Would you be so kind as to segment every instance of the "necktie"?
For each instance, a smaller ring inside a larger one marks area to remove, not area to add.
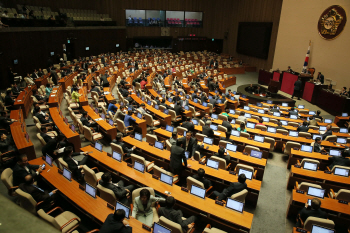
[[[43,192],[44,192],[44,190],[35,185],[33,185],[34,187]]]

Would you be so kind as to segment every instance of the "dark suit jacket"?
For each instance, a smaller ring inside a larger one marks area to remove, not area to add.
[[[16,164],[13,168],[13,184],[14,186],[18,186],[20,184],[25,182],[25,176],[26,176],[30,174],[34,176],[32,177],[36,177],[36,175],[35,170],[39,168],[39,165],[34,165],[28,164],[27,167],[29,170],[29,172],[23,167],[19,165],[16,162]]]
[[[159,217],[163,216],[169,220],[176,223],[180,224],[185,233],[186,232],[187,232],[188,227],[186,222],[183,220],[182,219],[182,214],[181,210],[176,210],[172,208],[165,207],[161,207],[158,209],[158,213]]]
[[[332,130],[327,130],[324,134],[320,135],[322,136],[322,140],[325,140],[326,137],[332,135]]]
[[[205,95],[201,97],[201,101],[203,105],[203,102],[207,102],[208,99]]]
[[[97,92],[100,97],[101,93],[101,92],[99,88],[97,87],[95,87],[91,89],[91,93],[93,91]]]
[[[120,202],[128,206],[128,200],[126,196],[127,192],[124,187],[119,187],[111,183],[106,183],[102,180],[100,180],[99,183],[102,186],[113,191],[115,195],[119,202]]]
[[[344,166],[348,166],[349,168],[350,164],[350,159],[345,157],[339,156],[341,157],[335,157],[331,156],[330,158],[329,156],[329,160],[331,163],[329,167],[331,170],[335,165]]]
[[[191,137],[191,139],[190,139],[187,147],[187,151],[189,151],[190,152],[189,157],[190,158],[195,155],[194,154],[195,152],[197,147],[197,143],[198,143],[196,138]],[[182,147],[185,151],[186,149],[186,137],[182,137],[182,138],[177,139],[182,142]]]
[[[11,119],[6,117],[0,117],[0,129],[9,129],[9,127],[12,123]]]
[[[302,89],[302,82],[299,80],[297,80],[294,84],[294,90],[298,91]]]
[[[5,98],[4,102],[5,100],[5,106],[12,106],[14,103],[15,102],[10,95],[6,95]]]
[[[31,195],[36,202],[45,201],[48,199],[50,199],[49,192],[45,190],[44,192],[40,190],[34,186],[32,185],[28,185],[23,183],[19,185],[19,188],[23,191]]]
[[[50,123],[50,121],[45,119],[45,116],[39,113],[36,113],[35,115],[39,120],[41,124],[45,124]]]
[[[174,111],[175,111],[177,116],[181,116],[184,111],[184,110],[181,105],[175,105],[174,107]]]
[[[213,105],[214,108],[217,101],[217,97],[213,97],[213,98],[209,100],[209,103]]]
[[[47,144],[52,138],[48,135],[45,133],[40,133],[40,135],[44,140]]]
[[[116,144],[122,147],[124,153],[130,154],[132,151],[132,149],[129,149],[126,145],[125,143],[119,141],[114,144]]]
[[[72,156],[73,157],[80,154],[81,153],[77,152],[72,154],[70,158],[69,156],[64,156],[63,159],[67,164],[70,171],[78,178],[80,178],[82,175],[79,168],[78,167],[78,166],[75,161],[71,158]]]
[[[104,84],[109,83],[107,79],[107,76],[106,75],[102,75],[100,78],[101,85]]]
[[[278,112],[280,111],[276,108],[273,108],[269,111],[272,112]]]
[[[305,222],[307,218],[311,216],[312,217],[314,217],[326,219],[328,215],[327,214],[326,212],[321,210],[321,209],[316,210],[310,209],[304,207],[299,213],[300,213],[300,216],[303,222]]]
[[[223,194],[227,197],[229,197],[236,193],[237,193],[247,188],[247,184],[245,183],[241,184],[243,183],[238,182],[234,182],[230,184],[228,188],[224,189]]]
[[[181,147],[175,145],[171,147],[170,167],[173,173],[175,173],[175,174],[184,168],[182,164],[183,160],[186,167],[187,165],[187,160],[185,154],[185,150]]]
[[[308,132],[309,128],[306,126],[301,125],[301,127],[300,125],[297,129],[298,132]]]
[[[222,124],[222,126],[227,128],[227,133],[230,134],[231,134],[232,128],[233,128],[229,121],[223,121]]]
[[[80,119],[83,125],[88,127],[92,127],[92,125],[89,121],[88,118],[82,117]]]
[[[194,132],[194,128],[195,130],[194,125],[194,124],[190,122],[186,122],[188,121],[184,122],[181,126],[182,127],[188,129],[188,131]]]
[[[209,137],[209,138],[213,138],[214,137],[214,133],[213,129],[212,129],[208,126],[203,126],[202,129],[202,134],[203,134]]]
[[[320,74],[319,74],[317,78],[318,79],[319,79],[322,85],[324,82],[324,75]]]
[[[11,135],[9,135],[4,141],[0,140],[0,152],[3,153],[7,153],[5,152],[16,150],[16,148],[15,143],[14,143]]]
[[[317,143],[314,143],[314,150],[313,148],[314,152],[321,152],[321,145]]]
[[[120,221],[116,221],[114,218],[114,214],[109,214],[106,219],[104,223],[101,228],[100,227],[99,233],[117,233],[115,232],[122,233],[132,233],[132,227],[128,226],[129,227],[124,226],[124,224]]]
[[[209,91],[214,91],[216,86],[214,82],[209,82],[208,88],[209,86]]]
[[[289,111],[289,115],[298,115],[298,112],[294,111]]]
[[[211,181],[203,177],[203,178],[200,177],[196,174],[192,176],[193,178],[203,183],[205,188],[206,189],[208,189],[211,185],[212,187],[212,185]]]
[[[45,156],[47,154],[53,158],[56,159],[57,156],[53,154],[54,150],[58,149],[57,148],[57,144],[58,144],[54,138],[53,140],[50,136],[50,139],[45,146],[43,146],[42,150],[42,154]]]

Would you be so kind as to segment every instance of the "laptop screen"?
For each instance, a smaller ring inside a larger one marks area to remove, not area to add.
[[[198,103],[198,99],[196,97],[194,100],[194,103]]]
[[[148,100],[147,103],[148,105],[152,105],[152,104],[150,100]]]
[[[70,171],[66,168],[64,166],[63,171],[63,175],[67,180],[71,181],[72,175],[71,171]]]
[[[334,156],[341,156],[341,151],[339,150],[330,149],[329,154],[329,155]]]
[[[101,116],[102,119],[105,120],[105,114],[102,113]]]
[[[284,120],[281,120],[279,121],[283,124],[281,125],[287,126],[288,124],[288,122]]]
[[[207,159],[207,164],[205,164],[209,167],[216,169],[218,169],[219,165],[219,162],[211,159]]]
[[[301,147],[301,151],[307,152],[311,153],[313,149],[313,147],[311,146],[306,145],[302,145]]]
[[[96,198],[96,188],[95,188],[89,184],[87,183],[86,182],[85,188],[85,192],[91,196],[91,197]]]
[[[253,123],[248,122],[246,126],[247,128],[251,128],[254,129],[255,128],[255,124]]]
[[[189,111],[189,106],[186,105],[184,106],[185,110]]]
[[[195,125],[198,125],[198,120],[194,119],[192,119],[192,123]]]
[[[297,119],[299,117],[296,115],[290,115],[290,119]]]
[[[259,109],[258,112],[258,113],[265,114],[265,111],[263,109]]]
[[[173,183],[173,177],[163,173],[161,173],[160,180],[161,181],[169,185],[172,185]]]
[[[114,126],[114,123],[112,119],[109,119],[109,124],[112,126]]]
[[[288,103],[282,103],[283,108],[284,107],[288,107]]]
[[[72,123],[71,128],[71,129],[74,133],[75,131],[75,127]]]
[[[319,129],[319,131],[326,131],[326,126],[320,126]]]
[[[270,100],[267,100],[268,105],[269,104],[272,104],[274,102]]]
[[[348,129],[346,128],[340,128],[340,131],[338,132],[343,133],[348,133]]]
[[[209,106],[208,105],[208,103],[207,102],[203,102],[202,106],[203,105],[205,107]]]
[[[171,233],[171,230],[166,228],[163,226],[155,222],[154,225],[154,227],[153,232],[156,233]]]
[[[190,192],[191,194],[199,197],[205,199],[205,196],[206,190],[201,188],[194,185],[191,186],[191,190]]]
[[[128,108],[128,111],[132,111],[132,107],[130,105]]]
[[[337,143],[346,144],[347,143],[347,139],[345,138],[337,138]]]
[[[262,107],[262,103],[257,103],[255,104],[259,107]]]
[[[227,200],[226,207],[233,210],[237,211],[241,213],[243,213],[243,211],[244,203],[230,198],[227,198]]]
[[[240,174],[245,174],[246,178],[250,180],[252,179],[253,173],[253,172],[247,170],[240,168],[242,169],[239,169],[238,177]]]
[[[172,102],[172,98],[171,97],[167,99],[169,100],[167,101]]]
[[[137,161],[135,161],[134,164],[134,169],[143,173],[144,173],[144,169],[145,167],[143,166],[145,165]]]
[[[298,137],[298,131],[289,131],[289,136],[296,137]]]
[[[323,199],[324,198],[325,190],[323,189],[321,189],[313,187],[309,187],[308,190],[307,195],[309,195],[321,198]]]
[[[317,138],[321,138],[322,140],[322,136],[321,135],[313,134],[313,135],[312,139],[315,140]]]
[[[158,110],[159,110],[159,106],[157,105],[155,105],[154,108]]]
[[[142,119],[142,114],[141,113],[137,113],[137,117],[140,119]]]
[[[232,119],[230,123],[233,124],[235,124],[235,119]]]
[[[216,119],[218,119],[218,115],[217,114],[213,114],[212,113],[211,118]]]
[[[140,140],[138,141],[142,141],[142,135],[138,133],[135,132],[135,139]]]
[[[217,131],[218,127],[219,126],[215,124],[211,124],[210,127],[212,129],[215,131]]]
[[[342,113],[342,117],[348,117],[348,113]]]
[[[249,106],[248,106],[244,106],[244,110],[248,110],[249,112],[250,108]]]
[[[115,151],[113,151],[112,154],[112,158],[120,162],[121,162],[121,156],[122,158],[121,154]]]
[[[282,115],[278,112],[273,112],[273,116],[281,117],[280,116]]]
[[[52,156],[51,158],[47,153],[45,159],[45,160],[48,165],[52,166],[53,158],[52,160]]]
[[[174,128],[175,127],[169,126],[171,125],[166,125],[166,131],[173,132]]]
[[[306,107],[303,105],[298,105],[299,110],[300,109],[304,109]]]
[[[210,96],[207,98],[211,99],[214,97]]]
[[[205,137],[203,141],[205,143],[211,145],[213,144],[213,139],[211,138]]]
[[[98,143],[100,142],[95,142],[95,149],[96,149],[102,152],[102,144]]]
[[[229,111],[230,114],[235,114],[235,110],[231,109]]]
[[[265,122],[269,122],[269,118],[267,117],[262,117],[264,123]]]
[[[315,111],[309,111],[309,115],[315,115]]]
[[[246,113],[243,115],[247,118],[251,118],[251,114],[247,113]]]
[[[168,109],[164,109],[164,114],[168,114],[169,112],[169,110]]]
[[[334,170],[334,175],[337,175],[347,177],[349,176],[349,169],[341,168],[336,167]]]
[[[324,119],[324,123],[329,123],[329,124],[333,122],[332,119]]]
[[[231,135],[238,137],[240,137],[240,131],[234,130],[232,130],[231,133]]]
[[[186,160],[187,159],[189,158],[189,151],[185,151]]]
[[[164,146],[162,142],[156,141],[155,143],[155,147],[161,150],[163,150]]]
[[[274,133],[276,133],[277,129],[278,128],[272,127],[268,127],[267,130],[267,132]]]
[[[226,145],[226,149],[230,151],[236,152],[237,148],[237,145],[232,145],[234,144],[227,143]]]
[[[322,226],[312,225],[311,233],[335,233],[335,230],[323,227]]]
[[[219,98],[217,101],[217,104],[221,104],[222,102]]]
[[[116,205],[116,210],[121,209],[123,209],[125,212],[125,216],[128,220],[129,219],[130,209],[130,208],[119,202],[117,202]]]
[[[262,152],[254,150],[251,150],[250,156],[253,157],[260,159],[262,158]]]
[[[262,136],[255,135],[254,137],[254,141],[260,142],[263,143],[264,141],[264,137]]]
[[[317,171],[317,165],[318,167],[317,163],[308,162],[304,162],[303,169],[305,169],[313,171]]]

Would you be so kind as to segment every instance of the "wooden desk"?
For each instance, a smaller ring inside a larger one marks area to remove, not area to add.
[[[205,107],[202,105],[198,103],[193,102],[192,100],[188,100],[189,104],[193,106],[197,111],[207,113],[209,114],[210,110],[209,107]]]
[[[323,109],[329,113],[333,115],[341,115],[342,112],[345,112],[350,113],[350,99],[340,95],[329,92],[324,89],[322,89],[319,94],[318,97],[317,102],[317,106],[318,106]]]
[[[320,153],[314,152],[310,153],[298,150],[291,149],[291,154],[289,157],[288,163],[287,164],[287,168],[289,168],[294,165],[297,164],[297,160],[301,161],[303,158],[312,159],[320,161],[320,167],[319,165],[320,170],[325,170],[326,168],[329,164],[329,157],[333,157],[329,155],[324,155]]]
[[[126,162],[119,162],[107,156],[107,153],[98,151],[90,146],[88,146],[80,149],[84,152],[89,150],[94,152],[88,155],[99,163],[97,164],[102,164],[110,170],[117,171],[120,175],[125,176],[144,186],[151,187],[156,191],[163,194],[167,191],[171,192],[171,194],[177,201],[177,203],[185,208],[194,210],[198,213],[205,217],[208,221],[222,224],[224,228],[230,228],[232,232],[238,232],[238,229],[243,229],[249,233],[252,224],[253,214],[244,211],[243,214],[227,209],[227,208],[216,205],[214,200],[210,199],[202,199],[180,190],[182,188],[176,185],[170,186],[158,180],[153,179],[151,173],[142,173],[137,171],[132,168],[128,167]]]
[[[57,107],[61,104],[63,97],[63,89],[61,84],[57,89],[57,87],[53,88],[50,94],[48,102],[49,107]]]
[[[46,165],[46,169],[40,174],[43,178],[46,181],[59,190],[59,194],[65,196],[73,205],[77,206],[80,210],[94,221],[102,225],[109,214],[114,213],[114,210],[109,209],[107,206],[107,202],[99,197],[93,198],[87,194],[79,188],[79,184],[76,180],[69,181],[62,175],[58,173],[58,168],[54,165],[51,167]],[[142,223],[135,219],[129,219],[129,225],[133,228],[133,232],[140,232],[145,233],[149,232],[142,228]],[[43,160],[40,158],[31,161],[30,164],[37,165],[43,164]]]
[[[32,93],[32,91],[37,88],[36,87],[35,85],[32,86],[28,86],[22,91],[20,93],[17,97],[13,105],[14,109],[22,109],[22,112],[24,116],[26,119],[33,104]]]
[[[48,82],[47,78],[48,79],[50,77],[51,73],[47,73],[49,74],[43,75],[43,76],[39,78],[34,80],[35,84],[37,87],[38,88],[40,88],[41,85],[47,86],[46,85]]]
[[[58,81],[58,84],[61,84],[64,91],[66,90],[68,86],[72,86],[73,82],[73,78],[78,74],[78,72],[74,72],[70,74],[69,75],[62,78]]]
[[[21,128],[22,122],[25,126],[26,125],[24,121],[23,111],[21,110],[12,110],[10,114],[10,118],[13,119],[18,120],[18,122],[13,122],[10,126],[11,134],[15,144],[20,154],[26,154],[28,158],[28,160],[31,160],[36,159],[36,155],[35,151],[34,146],[30,139],[27,141],[25,136],[26,132],[26,127],[24,127],[24,131],[22,131],[22,126]]]
[[[88,105],[88,99],[87,92],[88,94],[87,88],[88,87],[84,86],[83,87],[79,89],[79,93],[81,96],[79,98],[79,102],[80,106],[84,106]]]
[[[73,132],[70,128],[69,125],[65,124],[64,120],[60,115],[58,110],[55,106],[54,108],[49,108],[49,110],[51,117],[53,121],[60,131],[62,133],[63,133],[68,140],[69,142],[73,143],[75,151],[79,151],[79,150],[81,146],[81,142],[79,134],[77,132]]]

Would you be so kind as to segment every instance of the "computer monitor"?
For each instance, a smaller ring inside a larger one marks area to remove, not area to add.
[[[75,127],[72,123],[71,128],[71,129],[74,133],[75,131]]]
[[[168,131],[172,133],[174,129],[175,128],[169,125],[166,125],[166,131]]]
[[[169,102],[172,102],[173,100],[170,96],[168,99]]]
[[[266,117],[262,117],[264,123],[265,122],[269,122],[269,119],[271,118]]]
[[[209,98],[209,100],[213,98],[212,96],[207,97]]]
[[[335,233],[335,230],[333,229],[327,228],[322,226],[312,225],[311,233]]]
[[[153,229],[153,233],[171,233],[171,230],[155,222],[154,225]]]
[[[303,169],[314,171],[317,171],[318,164],[317,163],[309,162],[304,162]]]
[[[324,123],[326,123],[330,124],[334,121],[331,119],[324,119]]]
[[[49,165],[52,166],[53,160],[53,158],[47,154],[46,154],[45,158],[45,162]]]
[[[259,107],[262,107],[263,106],[262,103],[257,103],[255,104]]]
[[[247,113],[246,113],[243,115],[247,118],[251,118],[251,114]]]
[[[64,166],[63,168],[63,175],[67,180],[71,181],[72,177],[72,172],[66,168]]]
[[[169,110],[168,109],[164,109],[164,114],[168,114],[169,112]]]
[[[169,175],[162,173],[161,172],[160,181],[161,181],[167,184],[172,186],[173,182],[173,177]]]
[[[196,97],[194,100],[194,103],[198,103],[198,99]]]
[[[311,153],[313,150],[313,146],[306,145],[302,145],[301,147],[301,151],[307,152]]]
[[[218,119],[218,115],[217,114],[213,114],[212,113],[211,118],[216,119]]]
[[[341,156],[341,151],[340,150],[331,149],[330,148],[329,155],[334,156]]]
[[[109,124],[112,126],[114,126],[114,121],[111,119],[109,119]]]
[[[192,123],[195,125],[198,125],[198,120],[194,119],[192,119]]]
[[[304,109],[305,107],[305,105],[298,105],[298,109]]]
[[[342,144],[346,144],[347,142],[347,138],[342,138],[338,137],[336,142]]]
[[[208,103],[207,102],[203,102],[202,106],[203,105],[205,107],[209,106],[208,105]]]
[[[205,143],[211,145],[213,144],[213,139],[211,138],[205,137],[203,141]]]
[[[121,209],[123,209],[125,212],[125,218],[129,219],[130,212],[130,208],[123,204],[119,202],[117,202],[116,205],[116,210]]]
[[[187,160],[189,157],[189,151],[185,151],[185,156]]]
[[[240,137],[240,131],[236,130],[232,130],[231,133],[231,135],[238,137]]]
[[[85,51],[89,51],[89,47],[84,48],[87,50]]]
[[[237,145],[232,145],[234,144],[227,143],[226,145],[226,149],[233,152],[236,152],[237,148]]]
[[[273,116],[280,117],[281,116],[280,112],[273,112]]]
[[[137,113],[137,117],[140,119],[142,119],[142,114],[141,113]]]
[[[88,183],[86,183],[85,186],[85,192],[89,195],[94,198],[96,198],[96,188],[91,185]]]
[[[155,147],[161,150],[163,150],[164,146],[165,145],[161,142],[157,141],[155,143]]]
[[[189,111],[189,106],[185,105],[184,108],[186,111]]]
[[[230,114],[235,114],[235,110],[231,109],[229,111]]]
[[[288,103],[282,103],[283,108],[284,107],[288,107]]]
[[[253,157],[260,159],[262,158],[262,152],[254,150],[251,150],[250,156]]]
[[[321,138],[322,140],[322,136],[321,135],[313,134],[312,139],[315,140],[317,138]]]
[[[249,128],[254,129],[255,128],[255,124],[253,123],[247,122],[246,127]]]
[[[134,169],[140,172],[144,173],[145,167],[145,165],[137,161],[135,161],[134,164]]]
[[[267,127],[267,132],[272,133],[276,133],[277,132],[277,128],[273,127]]]
[[[219,130],[218,129],[218,125],[214,124],[211,124],[210,127],[212,129],[215,131]]]
[[[130,105],[128,108],[128,111],[132,111],[132,107]]]
[[[289,136],[296,137],[298,137],[298,131],[291,131],[293,130],[289,131]]]
[[[265,114],[265,111],[262,109],[258,109],[258,113]]]
[[[298,116],[296,115],[290,115],[290,119],[298,119]]]
[[[191,186],[191,190],[190,192],[191,194],[201,198],[205,199],[205,196],[206,190],[197,186],[193,185]]]
[[[315,111],[309,111],[309,115],[315,115],[316,114]]]
[[[122,156],[121,154],[115,151],[112,151],[112,158],[120,162],[121,162]]]
[[[280,120],[281,124],[285,126],[289,125],[288,124],[288,122],[284,120]]]
[[[68,124],[68,118],[64,117],[64,120],[65,124]]]
[[[348,129],[346,128],[340,128],[340,131],[338,132],[343,133],[348,133]]]
[[[54,56],[54,52],[50,52],[50,55],[53,56]]]
[[[238,177],[240,174],[245,174],[246,178],[250,180],[252,180],[253,174],[253,173],[254,172],[250,171],[240,168],[238,173]]]
[[[349,169],[336,167],[334,170],[334,175],[342,176],[347,177],[349,176]]]
[[[242,95],[242,98],[246,98],[246,95]]]
[[[243,213],[244,203],[230,198],[227,198],[226,204],[226,208],[228,208],[238,212]]]
[[[273,104],[273,101],[271,100],[267,100],[268,105],[269,104]]]
[[[104,121],[106,117],[105,118],[105,114],[104,115],[102,112],[101,117]],[[68,123],[68,120],[67,121]]]
[[[323,189],[312,187],[310,186],[308,189],[307,195],[313,196],[323,199],[325,194],[325,189]]]
[[[209,159],[207,159],[207,163],[206,164],[207,166],[212,168],[217,169],[219,168],[219,162],[215,160]]]
[[[233,118],[230,123],[233,124],[237,123],[236,122],[235,118],[234,120]]]
[[[344,117],[348,117],[348,113],[342,113],[342,115],[340,116]]]
[[[244,110],[248,110],[249,112],[250,108],[249,106],[248,106],[244,106]]]
[[[236,100],[235,97],[230,97],[230,100],[235,101]]]
[[[154,108],[157,110],[159,110],[159,106],[158,105],[154,105]]]
[[[149,99],[147,102],[148,105],[152,105],[152,103]]]
[[[103,145],[100,143],[96,141],[95,144],[95,149],[100,150],[98,151],[102,152]]]
[[[138,133],[135,132],[135,137],[133,137],[137,140],[142,141],[142,135]]]
[[[219,104],[223,103],[222,102],[219,98],[216,103]]]
[[[260,142],[263,143],[264,141],[264,137],[263,136],[255,135],[254,137],[254,141]]]
[[[326,126],[320,126],[319,129],[319,131],[326,131]]]

